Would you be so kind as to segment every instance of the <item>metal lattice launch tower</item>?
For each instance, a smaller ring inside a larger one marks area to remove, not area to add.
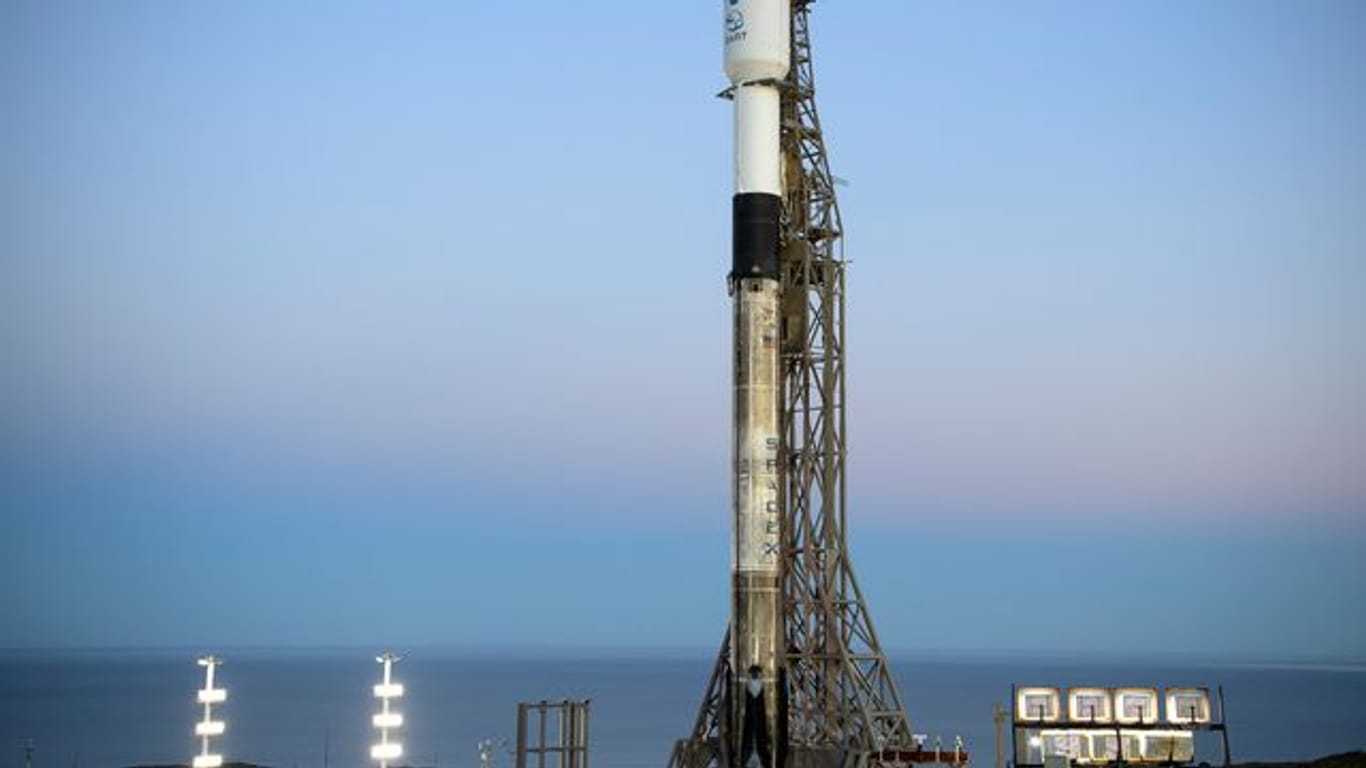
[[[733,501],[734,527],[732,617],[691,735],[676,745],[671,765],[731,768],[904,765],[917,759],[910,728],[852,568],[846,542],[844,310],[845,281],[841,223],[816,107],[808,20],[810,0],[723,0],[727,73],[735,115],[735,180],[732,269],[729,282],[735,312]]]

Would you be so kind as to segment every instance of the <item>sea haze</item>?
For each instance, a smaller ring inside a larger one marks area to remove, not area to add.
[[[893,655],[891,663],[916,731],[941,736],[946,747],[961,733],[979,765],[990,765],[994,752],[992,704],[1008,705],[1011,683],[1054,685],[1223,685],[1234,759],[1241,761],[1305,758],[1366,747],[1366,664],[1349,661],[1235,660],[1172,656],[1132,657],[1002,654],[925,653]],[[614,650],[570,651],[413,649],[398,666],[396,676],[408,687],[401,708],[408,722],[403,737],[411,765],[477,766],[476,743],[483,738],[513,738],[517,701],[591,698],[591,763],[600,768],[665,765],[672,742],[689,729],[710,670],[711,655],[701,650]],[[106,768],[187,761],[193,752],[194,692],[202,680],[192,651],[0,652],[0,765],[21,765],[25,743],[32,738],[36,766],[95,766]],[[228,650],[218,677],[231,692],[222,712],[229,725],[222,750],[228,758],[283,768],[323,766],[325,747],[332,767],[366,766],[370,713],[375,707],[369,691],[379,672],[370,650]]]

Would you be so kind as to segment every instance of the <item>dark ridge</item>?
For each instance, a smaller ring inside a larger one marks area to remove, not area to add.
[[[1246,762],[1236,763],[1237,768],[1366,768],[1366,751],[1357,750],[1318,758],[1310,761],[1296,762]]]

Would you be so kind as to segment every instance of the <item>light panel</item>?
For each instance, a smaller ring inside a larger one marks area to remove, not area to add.
[[[1191,731],[1171,730],[1140,732],[1141,755],[1144,760],[1152,762],[1186,762],[1194,758],[1194,735]]]
[[[1166,722],[1177,724],[1186,724],[1209,723],[1211,718],[1209,691],[1203,688],[1166,688]]]
[[[403,717],[401,713],[394,712],[375,714],[372,718],[372,723],[375,728],[397,728],[402,726],[403,722]]]
[[[223,761],[222,756],[217,754],[203,754],[193,757],[192,768],[221,768]]]
[[[399,698],[404,695],[404,686],[400,683],[383,683],[374,685],[374,697],[384,699]]]
[[[202,704],[215,704],[225,702],[227,697],[227,690],[222,688],[210,688],[206,689],[202,689],[198,691],[198,702]]]
[[[213,736],[222,735],[225,731],[225,722],[221,721],[203,721],[196,723],[195,730],[196,736]]]
[[[1153,688],[1117,688],[1114,694],[1115,713],[1114,718],[1116,722],[1128,724],[1141,723],[1152,724],[1158,722],[1157,705],[1158,701],[1157,690]]]
[[[396,759],[402,756],[402,744],[392,742],[373,745],[370,752],[371,758],[375,760],[391,760]]]
[[[1060,716],[1060,692],[1058,688],[1048,687],[1022,687],[1017,689],[1015,717],[1017,721],[1026,722],[1050,722],[1057,721]]]
[[[1070,688],[1068,694],[1068,716],[1070,720],[1100,723],[1109,723],[1112,718],[1112,699],[1110,691],[1106,688],[1086,687]]]

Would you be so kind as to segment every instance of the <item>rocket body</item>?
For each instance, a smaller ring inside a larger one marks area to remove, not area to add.
[[[725,71],[734,88],[735,191],[732,208],[732,268],[729,281],[733,300],[733,527],[731,749],[734,764],[743,768],[774,768],[779,752],[783,655],[781,621],[782,515],[780,505],[779,424],[779,244],[783,185],[780,137],[781,96],[777,83],[787,75],[790,56],[790,0],[723,0],[725,27]]]

